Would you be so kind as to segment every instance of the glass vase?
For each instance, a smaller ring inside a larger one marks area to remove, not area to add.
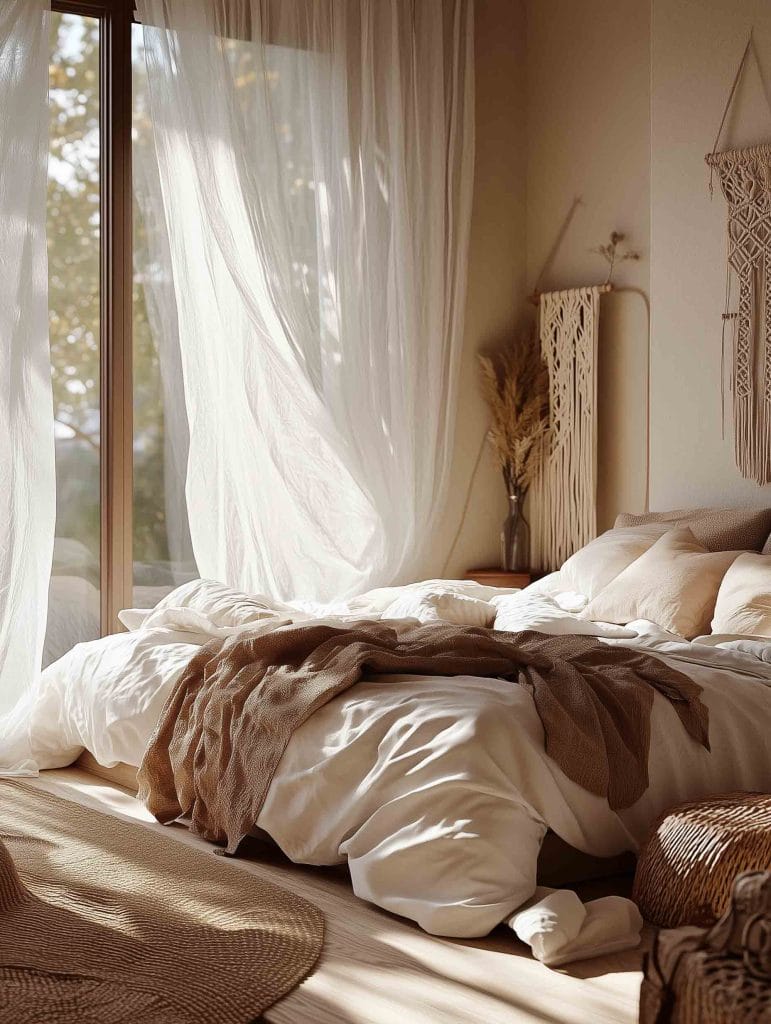
[[[529,570],[530,545],[530,529],[523,512],[523,500],[521,495],[515,494],[508,494],[509,510],[501,531],[502,569],[508,572],[525,572]]]

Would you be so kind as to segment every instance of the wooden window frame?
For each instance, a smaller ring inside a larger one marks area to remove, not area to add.
[[[133,284],[131,152],[132,108],[131,26],[133,19],[134,0],[52,0],[52,11],[97,18],[100,26],[100,455],[100,618],[102,635],[122,629],[116,613],[133,604],[132,516],[133,494],[132,288]]]

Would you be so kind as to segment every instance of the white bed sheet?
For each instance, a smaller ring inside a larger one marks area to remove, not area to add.
[[[710,713],[710,753],[689,739],[669,703],[657,695],[653,706],[649,789],[634,806],[619,813],[569,780],[544,752],[542,728],[529,693],[514,683],[475,677],[388,677],[359,683],[315,713],[294,735],[279,766],[257,824],[295,861],[314,864],[348,863],[354,890],[361,897],[416,921],[429,932],[454,936],[484,935],[533,894],[539,845],[549,827],[574,847],[600,857],[636,848],[655,817],[674,802],[737,789],[771,790],[771,644],[718,646],[680,641],[649,623],[638,621],[621,632],[596,624],[594,632],[611,643],[641,646],[699,682]],[[137,631],[80,645],[44,673],[33,718],[34,750],[43,768],[67,765],[86,746],[102,764],[139,763],[168,694],[192,654],[206,640],[257,624],[268,630],[289,617],[316,615],[330,609],[276,606],[208,584],[189,584],[148,615],[135,617]],[[457,592],[483,599],[506,599],[524,627],[530,606],[534,626],[546,632],[567,632],[576,618],[542,588],[513,597],[500,591],[483,594],[472,584],[453,584]],[[346,617],[380,616],[396,598],[392,589],[333,610]]]

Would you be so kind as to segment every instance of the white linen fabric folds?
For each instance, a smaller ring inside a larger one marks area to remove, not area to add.
[[[651,654],[698,683],[709,711],[711,752],[687,739],[670,702],[657,694],[652,708],[648,788],[633,806],[617,810],[567,777],[544,750],[544,731],[530,692],[493,678],[404,676],[362,680],[315,712],[291,737],[256,822],[295,863],[347,864],[355,894],[438,935],[482,936],[515,913],[536,891],[537,855],[548,828],[577,850],[602,858],[639,848],[659,814],[677,803],[735,790],[769,791],[771,784],[768,738],[771,719],[771,642],[688,643],[647,622],[624,627],[594,624],[595,635]],[[565,609],[578,595],[568,593],[562,603],[529,590],[516,594],[461,581],[429,581],[409,587],[377,590],[343,605],[305,609],[234,591],[211,581],[193,581],[167,596],[154,610],[135,610],[129,618],[134,631],[79,645],[45,671],[35,710],[35,754],[42,768],[68,765],[85,746],[101,764],[140,763],[170,693],[191,659],[211,637],[230,637],[245,629],[274,630],[287,621],[318,621],[318,617],[381,619],[398,602],[417,597],[416,612],[430,610],[455,621],[475,622],[480,603],[498,609],[497,629],[516,616],[517,627],[559,633],[586,631],[591,624]],[[623,904],[577,907],[574,900],[569,919],[562,917],[563,936],[547,934],[543,916],[528,933],[545,959],[585,956],[634,941],[636,924]]]
[[[558,890],[538,886],[532,900],[513,915],[507,922],[519,939],[531,946],[534,957],[548,966],[555,967],[577,960],[587,959],[639,946],[643,920],[637,907],[631,900],[616,895],[595,899],[584,905],[573,890]]]
[[[143,29],[148,105],[155,138],[156,171],[137,172],[144,214],[168,237],[151,239],[156,263],[167,250],[171,272],[143,273],[153,297],[159,350],[179,347],[189,438],[186,493],[193,549],[201,576],[280,598],[341,599],[416,574],[420,549],[442,504],[452,438],[458,365],[462,337],[473,162],[473,9],[469,0],[137,0]]]
[[[46,621],[47,595],[52,557],[55,514],[54,427],[48,334],[46,224],[48,136],[48,80],[50,4],[41,0],[5,0],[0,6],[0,774],[28,774],[33,772],[28,733],[28,701],[40,669]]]

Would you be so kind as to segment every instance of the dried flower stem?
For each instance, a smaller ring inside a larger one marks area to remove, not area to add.
[[[537,473],[544,450],[544,440],[549,426],[549,382],[547,369],[541,357],[537,338],[531,333],[517,343],[491,356],[480,356],[481,383],[484,396],[490,408],[492,420],[488,436],[494,455],[503,475],[508,494],[523,498]]]

